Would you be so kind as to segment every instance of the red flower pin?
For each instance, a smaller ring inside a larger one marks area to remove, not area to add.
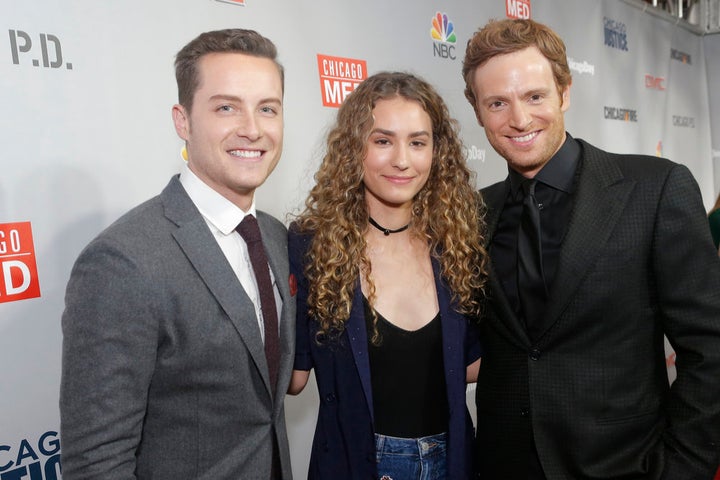
[[[297,280],[294,274],[291,273],[289,277],[289,285],[291,296],[295,296],[297,292]]]

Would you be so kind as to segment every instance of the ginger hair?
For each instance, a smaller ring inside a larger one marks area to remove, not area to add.
[[[466,86],[464,92],[467,99],[477,113],[477,101],[473,87],[473,83],[475,71],[486,62],[494,57],[519,51],[531,47],[536,47],[549,62],[552,70],[556,86],[561,98],[563,92],[572,82],[572,77],[568,64],[565,45],[562,39],[551,29],[545,25],[529,19],[505,19],[501,20],[492,20],[479,30],[468,40],[463,64],[462,73]]]

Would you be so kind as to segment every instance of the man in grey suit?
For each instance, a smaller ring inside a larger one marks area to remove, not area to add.
[[[62,324],[64,334],[60,401],[63,475],[64,479],[292,479],[283,404],[292,368],[295,306],[287,259],[286,230],[282,223],[255,208],[254,193],[270,174],[281,156],[283,133],[283,71],[271,41],[250,30],[234,29],[203,33],[179,51],[175,63],[180,102],[171,109],[177,134],[185,141],[187,164],[158,196],[131,210],[92,241],[79,256],[68,284]],[[252,242],[234,231],[240,222],[253,224],[256,217],[266,260],[254,265]]]
[[[617,479],[711,480],[720,460],[720,261],[713,247],[698,186],[686,167],[654,156],[610,154],[565,133],[564,113],[569,107],[571,77],[562,40],[549,28],[531,20],[506,20],[487,23],[468,43],[463,69],[467,96],[492,146],[508,162],[508,179],[483,189],[491,263],[487,309],[481,324],[483,358],[477,385],[477,456],[481,479],[489,480],[544,479],[552,480]],[[677,379],[669,385],[664,348],[665,335],[677,353]]]

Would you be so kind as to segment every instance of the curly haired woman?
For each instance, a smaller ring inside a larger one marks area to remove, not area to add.
[[[289,394],[300,393],[314,367],[320,398],[319,414],[311,455],[309,479],[463,479],[472,477],[472,424],[465,402],[466,382],[475,382],[480,362],[480,345],[471,318],[479,315],[487,257],[482,245],[483,224],[470,171],[466,165],[456,125],[441,97],[430,84],[411,74],[383,72],[367,78],[343,101],[335,125],[328,135],[326,153],[302,213],[290,228],[289,247],[291,270],[298,280],[298,306],[296,360]]]

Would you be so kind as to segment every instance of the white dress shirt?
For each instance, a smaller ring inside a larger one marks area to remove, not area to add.
[[[257,284],[245,241],[235,229],[247,214],[257,217],[254,199],[249,210],[245,212],[213,189],[196,176],[185,163],[180,174],[180,181],[190,198],[200,212],[242,286],[254,305],[261,337],[264,343],[264,325],[261,306]],[[279,323],[282,302],[272,270],[269,268],[274,291]]]

